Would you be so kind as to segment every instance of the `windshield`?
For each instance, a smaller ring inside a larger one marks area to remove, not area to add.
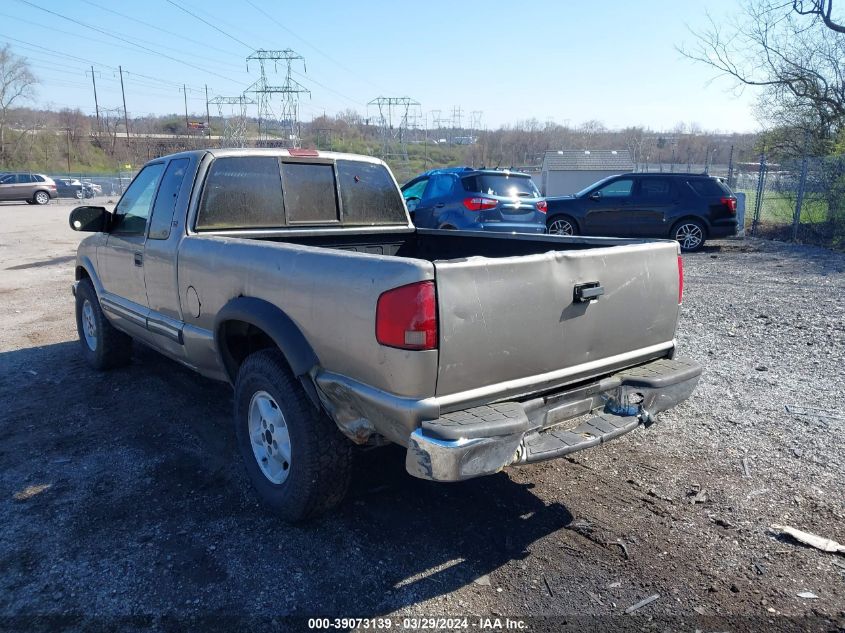
[[[510,198],[521,197],[539,198],[540,193],[529,176],[503,173],[498,174],[482,174],[466,177],[462,179],[464,189],[469,192]]]

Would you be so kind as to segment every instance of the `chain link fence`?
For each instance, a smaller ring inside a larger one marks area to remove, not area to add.
[[[737,192],[746,193],[746,235],[802,242],[837,248],[845,248],[845,157],[817,157],[807,156],[795,160],[770,161],[767,156],[761,154],[759,162],[738,164],[729,178],[729,185]]]

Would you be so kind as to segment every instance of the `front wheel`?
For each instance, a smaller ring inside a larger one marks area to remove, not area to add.
[[[671,234],[672,239],[675,239],[680,245],[683,252],[694,252],[701,249],[706,239],[706,229],[702,223],[696,220],[689,219],[678,222],[673,228]]]
[[[261,500],[284,520],[293,523],[317,516],[336,506],[344,497],[350,480],[352,444],[325,413],[314,406],[297,378],[293,376],[282,354],[277,349],[265,349],[248,356],[239,370],[235,387],[234,409],[237,443],[249,477]]]
[[[547,233],[551,235],[561,235],[570,236],[577,235],[577,229],[574,220],[567,216],[554,216],[547,221]]]
[[[50,197],[48,193],[44,191],[39,191],[35,193],[33,200],[35,204],[42,205],[47,205],[50,201]]]
[[[76,294],[76,317],[78,333],[84,358],[94,369],[103,370],[127,364],[130,360],[132,340],[129,336],[113,327],[108,321],[102,311],[94,287],[87,278],[78,283]]]
[[[75,195],[76,199],[83,199],[84,195],[84,192],[81,190],[77,190],[76,192],[75,190]]]

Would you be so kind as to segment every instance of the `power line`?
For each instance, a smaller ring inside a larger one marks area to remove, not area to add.
[[[135,22],[144,26],[178,38],[185,41],[194,43],[203,47],[209,49],[231,56],[237,54],[213,46],[207,43],[187,37],[184,33],[178,33],[168,30],[149,22],[134,17],[99,4],[90,0],[83,0],[84,2],[101,10],[111,13],[127,20]]]
[[[256,49],[243,41],[227,32],[196,14],[188,10],[181,6],[173,0],[167,0],[167,2],[180,9],[200,21],[237,42],[254,50]],[[296,71],[291,72],[306,81],[314,84],[354,104],[362,106],[367,106],[364,102],[355,99],[346,95]]]
[[[287,27],[270,14],[255,4],[250,0],[246,0],[247,3],[278,26],[303,42],[318,53],[344,70],[349,73],[357,76],[374,87],[381,89],[367,78],[362,76],[328,54],[323,51],[315,45],[304,38],[291,29]],[[362,102],[360,105],[364,105]]]
[[[253,47],[223,30],[182,6],[177,3],[173,0],[167,0],[168,3],[197,19],[229,38],[248,48],[253,48]]]
[[[213,75],[234,83],[240,83],[235,80],[210,70],[160,52],[143,45],[131,41],[128,37],[124,36],[119,37],[105,30],[87,24],[79,21],[69,16],[64,15],[37,5],[27,0],[17,0],[20,2],[34,8],[102,34],[106,36],[129,44],[137,48],[147,52]]]

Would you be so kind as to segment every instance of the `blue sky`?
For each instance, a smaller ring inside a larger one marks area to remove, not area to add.
[[[715,78],[712,70],[683,58],[674,47],[692,38],[686,27],[703,26],[708,12],[719,21],[737,11],[737,0],[655,0],[588,2],[534,0],[529,3],[466,0],[411,3],[381,1],[153,0],[116,2],[111,0],[3,0],[0,4],[0,44],[9,43],[17,54],[27,57],[41,81],[36,103],[94,111],[90,66],[93,61],[101,108],[121,106],[118,64],[124,68],[127,108],[131,115],[185,112],[181,84],[186,83],[189,111],[205,114],[205,84],[211,95],[236,95],[257,78],[257,65],[244,61],[253,48],[294,49],[305,57],[306,71],[298,65],[294,77],[313,92],[301,105],[302,119],[351,108],[367,115],[367,102],[378,96],[409,96],[421,102],[423,113],[461,106],[466,121],[469,112],[481,110],[487,128],[530,118],[574,125],[596,118],[611,128],[642,124],[657,130],[670,129],[680,122],[726,131],[750,131],[758,127],[753,115],[754,91],[737,94],[728,78]]]

